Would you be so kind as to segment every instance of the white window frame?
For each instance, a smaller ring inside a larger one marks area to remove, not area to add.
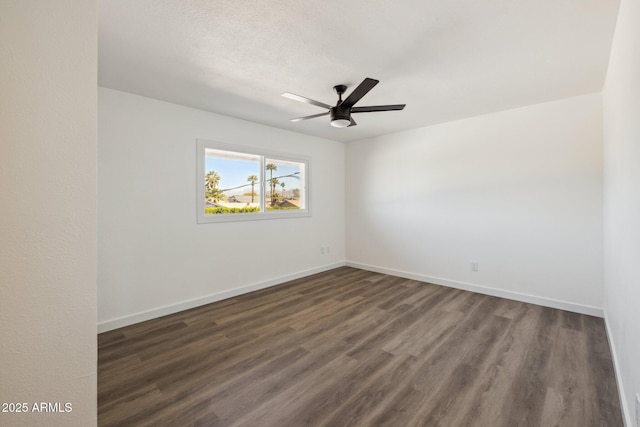
[[[277,152],[256,147],[224,143],[210,140],[197,139],[197,165],[196,170],[197,176],[197,223],[210,223],[244,221],[307,217],[311,216],[310,178],[311,170],[311,161],[310,157],[300,155]],[[205,188],[204,178],[205,174],[205,158],[207,149],[228,151],[260,156],[260,212],[224,214],[205,214],[206,203],[204,198]],[[276,160],[290,161],[304,164],[304,177],[301,177],[301,183],[305,189],[300,197],[304,197],[304,208],[293,210],[265,210],[266,202],[266,181],[265,158]]]

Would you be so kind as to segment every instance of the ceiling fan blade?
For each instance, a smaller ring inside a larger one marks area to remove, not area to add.
[[[351,116],[350,118],[351,124],[347,127],[356,126],[357,124],[353,118]]]
[[[309,104],[318,106],[323,108],[330,109],[331,107],[330,105],[317,101],[298,95],[286,92],[281,94],[283,97],[302,102]]]
[[[398,104],[396,105],[389,105],[373,106],[353,107],[351,110],[352,113],[368,112],[387,111],[398,110],[402,110],[407,104]]]
[[[350,108],[356,103],[374,87],[380,81],[373,79],[369,78],[365,78],[363,82],[351,92],[349,96],[340,104],[343,107]]]
[[[328,110],[327,112],[322,113],[313,115],[306,116],[292,119],[289,120],[292,122],[297,122],[305,120],[312,119],[318,117],[324,116],[329,114]]]

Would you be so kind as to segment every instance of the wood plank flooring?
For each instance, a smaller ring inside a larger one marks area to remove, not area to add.
[[[483,427],[546,426],[623,426],[612,363],[602,319],[345,267],[99,335],[98,421],[100,426],[395,426],[478,426]]]

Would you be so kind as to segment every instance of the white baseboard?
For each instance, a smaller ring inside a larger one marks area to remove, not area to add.
[[[435,284],[508,299],[600,317],[604,316],[602,309],[594,307],[558,300],[540,297],[467,283],[413,273],[349,261],[326,265],[303,271],[297,272],[256,283],[220,292],[202,297],[125,316],[100,322],[97,326],[98,333],[105,332],[152,319],[186,310],[239,295],[284,283],[288,281],[326,271],[346,265],[352,267],[375,272],[397,276]]]
[[[624,423],[625,427],[634,427],[632,415],[627,404],[627,400],[619,364],[618,361],[619,360],[616,349],[615,343],[612,337],[606,310],[604,310],[604,319],[607,337],[612,356],[613,363],[616,380]]]
[[[392,275],[435,284],[468,291],[534,304],[598,317],[604,317],[603,311],[601,308],[548,298],[483,286],[475,284],[457,281],[413,273],[349,261],[345,265],[352,267],[375,272]]]
[[[297,272],[256,283],[224,291],[198,298],[129,315],[101,322],[97,324],[98,333],[105,332],[163,316],[175,313],[243,294],[277,285],[303,277],[344,266],[346,262],[339,262],[337,263],[329,264],[303,271]]]

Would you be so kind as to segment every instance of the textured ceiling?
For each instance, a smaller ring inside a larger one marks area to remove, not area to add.
[[[356,0],[346,1],[252,0],[99,0],[99,85],[307,134],[344,142],[601,90],[604,80],[619,0],[453,0]],[[281,92],[291,92],[333,105],[337,99],[331,88],[337,84],[348,84],[347,94],[367,76],[381,81],[356,106],[407,103],[403,111],[354,114],[359,126],[340,129],[330,127],[328,116],[292,124],[288,119],[323,112],[321,108],[280,97]]]

